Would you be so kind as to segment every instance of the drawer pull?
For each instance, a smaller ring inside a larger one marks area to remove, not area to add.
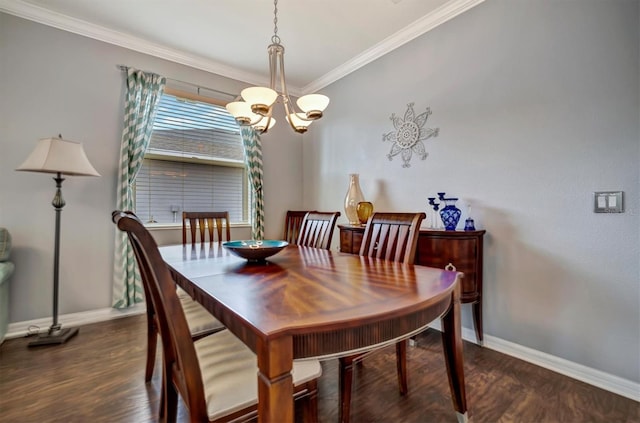
[[[448,271],[457,271],[456,267],[451,263],[449,263],[444,269]]]

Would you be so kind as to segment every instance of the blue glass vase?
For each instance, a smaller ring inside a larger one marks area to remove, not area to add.
[[[440,215],[446,230],[455,230],[461,216],[461,209],[457,208],[455,204],[458,198],[444,198],[445,207],[440,210]]]

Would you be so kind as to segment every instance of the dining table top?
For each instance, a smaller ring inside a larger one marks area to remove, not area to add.
[[[449,376],[456,411],[467,414],[463,380],[459,312],[459,272],[411,265],[320,249],[291,245],[264,261],[249,261],[231,254],[220,243],[211,243],[162,246],[160,251],[176,282],[258,355],[259,373],[259,415],[264,422],[275,419],[290,420],[293,411],[281,404],[281,388],[288,392],[290,387],[281,378],[291,367],[293,359],[337,357],[388,343],[424,329],[428,323],[444,315],[450,316],[450,350],[454,374]],[[454,395],[453,389],[461,386],[463,391]],[[280,357],[275,361],[267,358],[275,356]]]
[[[337,328],[356,320],[361,324],[378,320],[384,315],[404,314],[417,310],[450,296],[456,281],[457,273],[428,267],[404,265],[400,263],[307,247],[290,246],[263,262],[251,262],[231,254],[217,243],[203,243],[194,247],[178,245],[160,248],[163,258],[174,272],[189,279],[190,284],[182,287],[191,293],[196,288],[216,299],[219,306],[230,309],[263,336],[273,336],[284,333],[294,334],[314,328],[319,331]]]

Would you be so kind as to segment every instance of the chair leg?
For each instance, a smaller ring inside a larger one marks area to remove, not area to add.
[[[396,343],[396,358],[399,389],[401,395],[405,395],[408,391],[407,376],[406,362],[407,348],[407,339]]]
[[[162,357],[163,361],[162,366],[162,375],[160,395],[159,414],[159,421],[164,421],[164,417],[166,416],[166,384],[167,372],[164,359],[164,351]]]
[[[173,384],[172,380],[167,380],[167,383],[164,383],[164,420],[168,423],[175,423],[177,419],[178,394]],[[168,377],[170,375],[165,375]]]
[[[156,356],[157,338],[158,334],[154,319],[151,317],[147,317],[147,355],[145,373],[145,382],[150,382],[152,378],[155,362]]]
[[[350,417],[350,406],[352,385],[353,373],[353,356],[349,356],[347,357],[343,357],[339,359],[339,421],[341,423],[349,423]]]
[[[308,391],[306,395],[303,399],[303,421],[309,423],[318,423],[318,395],[317,380],[313,380],[307,383],[307,389]]]

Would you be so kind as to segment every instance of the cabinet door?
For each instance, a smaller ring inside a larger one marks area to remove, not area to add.
[[[355,254],[359,254],[363,239],[363,232],[355,232],[354,230],[353,234],[352,243],[352,253]]]
[[[346,253],[353,253],[352,250],[353,231],[341,228],[340,231],[340,251]]]
[[[478,297],[477,286],[477,262],[478,258],[477,239],[473,238],[449,238],[437,236],[421,235],[418,241],[416,260],[416,264],[439,268],[444,268],[450,263],[455,266],[456,270],[464,273],[462,280],[462,300],[466,302],[474,300]]]
[[[355,254],[359,254],[360,249],[363,237],[363,231],[361,230],[345,228],[340,228],[340,251],[346,253]]]

